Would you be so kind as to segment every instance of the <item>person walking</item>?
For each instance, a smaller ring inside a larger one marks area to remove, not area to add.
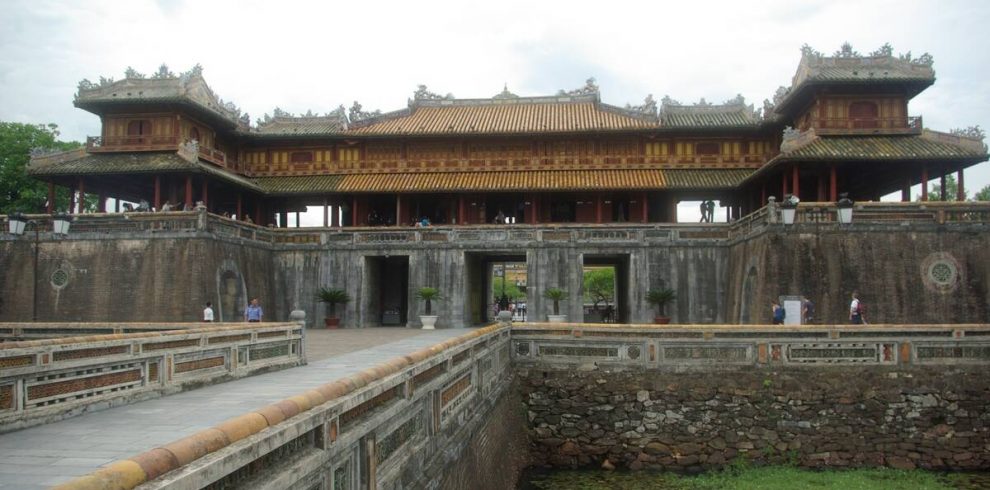
[[[809,324],[813,321],[814,315],[814,310],[815,306],[813,302],[803,295],[801,298],[802,314],[802,324]]]
[[[261,322],[263,318],[263,311],[261,307],[257,298],[254,298],[245,310],[245,321],[250,322]]]
[[[214,322],[214,311],[212,307],[212,302],[207,302],[203,311],[203,322]]]
[[[852,324],[865,324],[863,317],[862,312],[862,306],[860,301],[858,297],[858,293],[854,291],[851,296],[852,299],[850,304],[849,313],[849,319]]]

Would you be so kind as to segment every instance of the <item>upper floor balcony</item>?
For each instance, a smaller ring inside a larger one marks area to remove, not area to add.
[[[921,134],[923,127],[921,116],[908,116],[904,117],[884,118],[878,117],[812,118],[809,124],[801,130],[814,128],[818,135],[873,134]]]
[[[92,153],[123,152],[163,151],[178,151],[180,144],[179,138],[175,136],[135,135],[128,135],[124,136],[88,136],[86,143],[86,151]],[[228,159],[224,151],[216,149],[199,146],[198,150],[200,158],[222,167],[234,170],[239,169],[233,159]]]

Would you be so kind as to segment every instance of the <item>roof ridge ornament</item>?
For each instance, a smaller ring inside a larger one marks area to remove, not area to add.
[[[507,83],[504,83],[503,91],[495,95],[491,98],[494,100],[515,99],[519,99],[519,96],[509,91],[507,87]]]
[[[158,71],[152,75],[151,79],[167,79],[176,78],[176,74],[169,70],[169,68],[166,63],[162,63],[158,69]]]
[[[560,96],[592,95],[598,95],[600,92],[599,88],[594,77],[589,77],[586,81],[584,86],[574,90],[566,91],[562,89],[558,91],[557,95]]]
[[[658,112],[657,104],[652,94],[648,94],[642,105],[634,106],[626,103],[625,110],[634,113],[656,117]]]
[[[428,90],[426,84],[419,84],[413,95],[413,101],[426,100],[452,100],[456,97],[451,93],[442,96],[439,94]]]
[[[362,111],[362,106],[359,102],[355,100],[348,113],[348,118],[350,122],[355,122],[374,118],[382,115],[382,110],[368,111]]]

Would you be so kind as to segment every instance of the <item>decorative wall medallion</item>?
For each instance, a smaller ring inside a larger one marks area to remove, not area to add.
[[[937,292],[945,294],[955,291],[962,279],[962,269],[957,261],[950,253],[944,252],[936,252],[927,256],[921,265],[921,271],[923,282],[928,289]]]
[[[66,286],[69,282],[70,276],[70,272],[60,266],[50,275],[50,282],[53,287],[57,289],[60,289]]]
[[[640,358],[641,350],[639,346],[628,346],[627,349],[627,355],[629,358],[634,360]]]

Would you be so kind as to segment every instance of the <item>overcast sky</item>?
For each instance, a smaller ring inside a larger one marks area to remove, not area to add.
[[[186,1],[146,0],[106,1],[6,0],[0,24],[0,121],[59,124],[64,139],[80,140],[99,133],[99,118],[71,106],[80,79],[121,78],[128,65],[149,74],[164,62],[176,73],[201,63],[207,81],[218,96],[234,102],[254,120],[277,106],[291,112],[325,112],[359,100],[366,110],[403,108],[418,84],[463,98],[489,97],[501,91],[504,83],[516,95],[542,95],[582,86],[589,76],[597,78],[603,100],[614,105],[639,104],[647,94],[690,102],[702,97],[717,103],[741,94],[758,107],[781,85],[790,85],[804,42],[829,55],[846,41],[865,54],[890,41],[896,53],[933,54],[937,82],[910,103],[910,115],[923,115],[925,127],[940,130],[973,125],[990,128],[990,3],[979,1],[799,1],[580,2],[492,1],[471,5],[466,2],[412,2]],[[967,171],[966,187],[973,191],[990,183],[990,164],[984,163]]]

